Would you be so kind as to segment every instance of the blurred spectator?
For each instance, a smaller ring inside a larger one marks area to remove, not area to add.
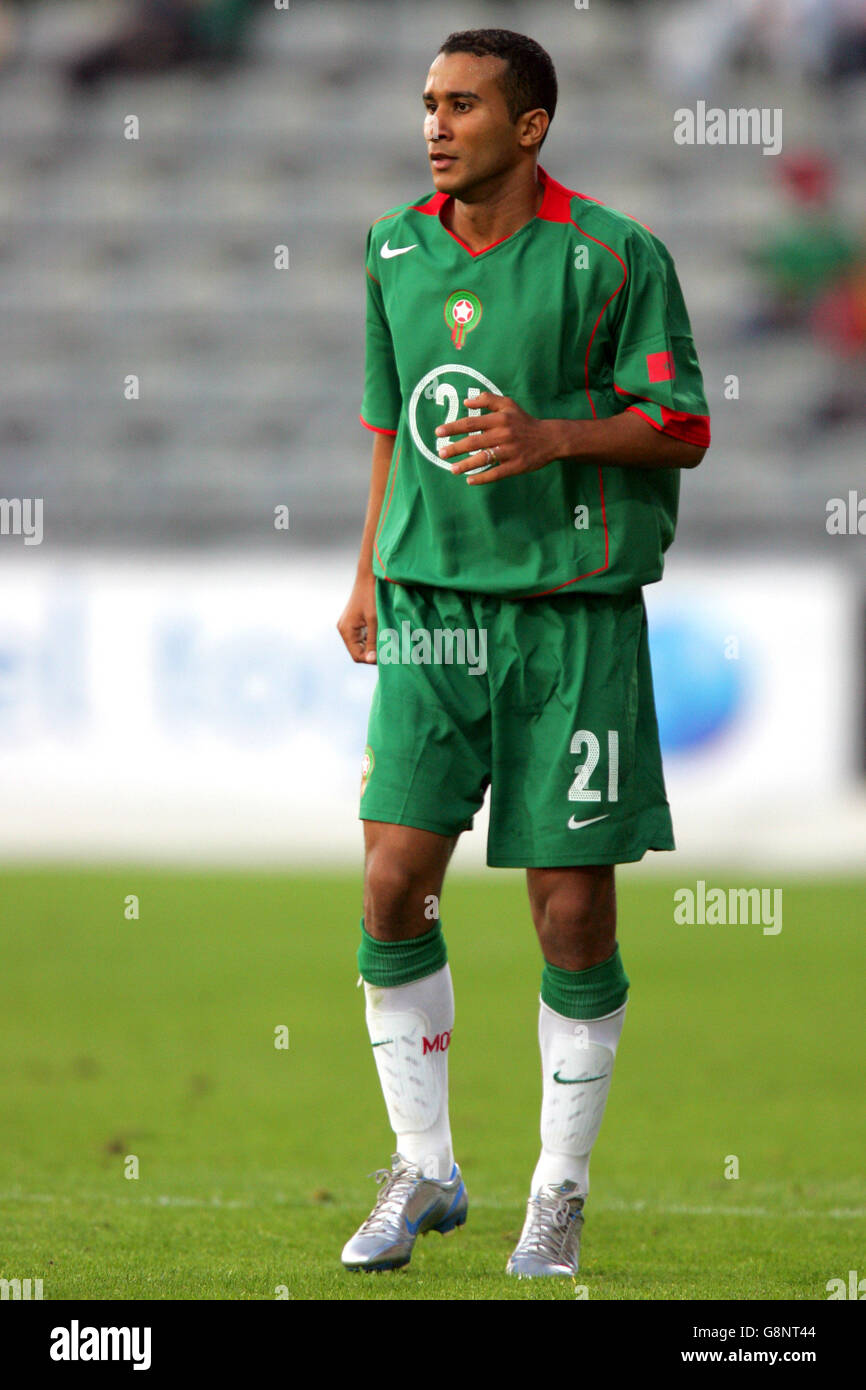
[[[110,75],[162,71],[189,65],[231,62],[241,55],[247,25],[253,8],[253,0],[136,0],[112,37],[87,49],[68,66],[67,74],[71,85],[78,90],[92,89]]]
[[[841,280],[816,301],[811,316],[811,325],[818,340],[830,350],[835,362],[835,382],[833,388],[815,407],[809,422],[816,431],[853,422],[866,422],[866,260],[861,260]]]
[[[762,304],[746,325],[750,333],[807,328],[814,304],[823,293],[835,287],[862,260],[863,250],[858,237],[848,228],[835,206],[836,172],[830,160],[820,152],[804,151],[781,156],[776,169],[790,210],[764,239],[747,254],[763,280]]]
[[[773,233],[749,254],[764,279],[764,303],[746,326],[749,334],[798,332],[824,348],[833,363],[833,387],[809,404],[806,415],[784,425],[783,432],[803,449],[812,446],[816,434],[847,423],[866,419],[866,251],[862,239],[849,230],[836,205],[837,172],[829,159],[820,152],[802,151],[781,158],[777,171],[791,210]]]
[[[15,57],[18,39],[18,30],[17,17],[15,13],[4,0],[0,0],[0,71],[7,67]]]
[[[866,73],[866,0],[827,0],[837,20],[828,37],[826,60],[826,75],[832,82]]]
[[[652,26],[650,42],[652,65],[663,83],[684,95],[712,97],[730,70],[757,67],[800,80],[836,80],[866,72],[866,0],[724,0],[684,0],[659,16],[659,22]]]

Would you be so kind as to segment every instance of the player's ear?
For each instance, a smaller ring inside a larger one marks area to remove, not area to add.
[[[519,123],[519,141],[522,147],[529,149],[540,145],[550,124],[548,113],[542,107],[532,111],[523,113]]]

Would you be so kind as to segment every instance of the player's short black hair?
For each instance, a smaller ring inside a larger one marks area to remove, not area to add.
[[[504,59],[508,65],[502,79],[503,90],[510,119],[513,123],[526,111],[543,107],[552,123],[556,107],[558,90],[556,74],[552,60],[544,48],[528,36],[507,29],[485,28],[451,33],[440,47],[439,53],[446,54],[465,52],[478,56],[495,56]]]

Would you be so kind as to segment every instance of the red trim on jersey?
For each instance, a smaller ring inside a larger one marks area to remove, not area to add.
[[[601,200],[580,192],[576,192],[572,195],[580,198],[585,201],[593,202],[600,206],[607,206]],[[648,225],[641,222],[630,213],[625,212],[623,215],[627,216],[630,220],[635,221],[652,235],[656,236]]]
[[[535,216],[540,219],[563,223],[570,221],[570,200],[573,194],[562,185],[550,177],[542,167],[538,165],[537,172],[544,189],[541,206]],[[441,210],[452,196],[438,191],[428,201],[417,206],[414,210],[424,214],[438,216],[441,223]],[[476,251],[471,248],[442,222],[443,229],[475,259],[517,233],[511,233]]]
[[[625,408],[635,412],[648,421],[656,430],[700,447],[709,447],[711,441],[710,424],[710,417],[683,412],[672,411],[649,398],[625,391],[614,383],[614,389],[619,395],[630,396],[656,406],[661,411],[662,417],[661,425],[638,407],[633,405]]]
[[[571,219],[570,205],[573,192],[551,177],[540,165],[537,170],[544,184],[545,190],[543,201],[537,215],[538,219],[562,223],[568,223]]]
[[[663,432],[703,448],[709,447],[711,441],[710,424],[710,417],[670,411],[662,406]]]
[[[544,185],[544,196],[536,217],[541,220],[566,223],[571,221],[571,200],[576,197],[584,201],[589,201],[601,206],[606,206],[601,200],[568,188],[551,177],[540,164],[537,168],[538,179]],[[415,206],[413,210],[427,215],[440,216],[442,207],[453,196],[437,191],[425,202]],[[509,238],[503,238],[475,252],[443,224],[444,229],[473,256],[480,255]],[[653,234],[652,230],[643,223],[637,223]],[[630,214],[624,214],[634,221],[639,221]],[[385,217],[397,215],[389,212]]]
[[[512,233],[500,238],[477,251],[473,251],[462,239],[442,223],[443,229],[465,250],[474,258],[483,254],[510,238],[515,233]]]
[[[585,390],[593,419],[597,418],[589,386],[589,360],[592,344],[599,325],[609,305],[626,284],[628,276],[627,268],[621,257],[607,245],[583,230],[570,215],[570,191],[558,186],[565,195],[569,197],[569,213],[567,221],[577,229],[581,235],[589,238],[605,249],[617,259],[623,271],[623,277],[620,283],[604,303],[599,313],[589,338],[584,362]],[[540,597],[567,587],[585,578],[605,571],[609,566],[609,533],[607,523],[604,496],[602,467],[598,465],[598,474],[605,544],[605,564],[596,570],[578,576],[554,589],[528,596]]]
[[[568,219],[583,236],[587,236],[605,249],[617,259],[623,271],[623,279],[617,287],[605,302],[600,311],[588,341],[585,357],[585,390],[590,406],[593,419],[597,418],[589,387],[589,357],[593,340],[598,327],[608,306],[626,284],[628,276],[626,265],[620,256],[607,245],[586,232],[572,218]]]
[[[586,572],[551,589],[523,596],[527,598],[533,598],[547,596],[558,592],[585,578],[602,573],[609,567],[609,534],[607,524],[603,485],[602,466],[598,465],[598,476],[602,514],[605,542],[605,560],[603,565],[592,571]]]
[[[571,199],[576,197],[605,207],[601,200],[567,188],[550,177],[539,165],[537,171],[544,184],[544,196],[536,217],[541,220],[572,224],[584,236],[601,246],[617,259],[623,271],[623,279],[602,306],[589,338],[584,361],[585,390],[593,419],[597,417],[589,386],[589,357],[596,332],[608,307],[627,283],[628,271],[624,261],[610,246],[585,231],[571,216]],[[627,408],[639,414],[658,430],[690,443],[705,447],[709,444],[709,417],[670,411],[661,405],[663,425],[659,425],[635,405]],[[605,543],[604,565],[547,590],[523,596],[529,598],[544,597],[558,592],[586,578],[600,574],[609,568],[609,537],[604,494],[602,465],[598,465],[598,478]],[[441,209],[451,196],[437,191],[425,202],[411,210],[441,218]],[[384,526],[393,496],[400,451],[395,460],[390,492],[381,523],[374,539],[374,549],[384,572],[385,568],[378,546],[378,537]],[[474,258],[509,239],[504,237],[475,252],[442,223],[444,230]],[[390,583],[399,583],[385,573],[383,577]],[[618,394],[633,394],[614,386]],[[397,214],[389,212],[377,221]],[[396,430],[379,432],[396,435]],[[646,224],[637,223],[650,231]]]
[[[365,267],[366,273],[373,282],[381,286],[381,282],[369,271],[369,268]]]
[[[379,218],[375,219],[373,225],[375,225],[383,220],[387,220],[392,217],[397,216],[400,212],[406,210],[402,208],[398,208],[388,213],[381,215]]]
[[[513,233],[498,239],[492,243],[478,251],[474,251],[454,233],[446,227],[445,229],[460,245],[464,247],[474,258],[490,250],[508,240]]]
[[[623,279],[601,308],[588,342],[584,364],[585,388],[593,419],[596,414],[589,387],[589,357],[594,337],[603,316],[612,300],[617,296],[627,282],[628,274],[624,261],[613,249],[583,230],[571,217],[571,198],[585,196],[568,189],[553,179],[539,166],[538,172],[545,184],[544,199],[537,215],[539,219],[572,224],[580,233],[604,248],[618,260],[623,270]],[[524,596],[530,598],[543,597],[560,591],[584,579],[602,573],[609,568],[609,531],[607,523],[602,467],[598,464],[598,479],[605,546],[605,559],[603,565],[547,590]],[[429,204],[425,210],[434,210]]]
[[[372,430],[374,434],[396,434],[397,430],[389,430],[383,429],[381,425],[371,425],[362,415],[357,416],[365,430]]]
[[[417,205],[413,210],[430,215],[438,215],[440,209],[450,196],[442,192],[436,191],[427,202]]]
[[[374,547],[375,551],[383,570],[384,577],[388,579],[385,566],[378,548],[378,536],[381,534],[393,496],[398,466],[399,466],[400,451],[399,449],[393,463],[393,472],[390,492],[382,519],[374,538]]]
[[[662,406],[663,425],[659,424],[637,406],[630,406],[625,409],[637,413],[658,431],[687,443],[706,448],[710,443],[709,417],[692,415],[680,412],[673,412]]]

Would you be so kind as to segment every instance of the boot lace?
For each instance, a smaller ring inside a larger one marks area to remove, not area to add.
[[[527,1230],[521,1241],[521,1248],[546,1259],[558,1262],[566,1251],[570,1238],[576,1229],[582,1205],[581,1200],[560,1195],[550,1196],[542,1193],[535,1196],[531,1201],[530,1219]]]
[[[373,1174],[379,1186],[374,1209],[359,1229],[358,1235],[393,1231],[394,1227],[399,1227],[403,1213],[405,1202],[418,1180],[417,1171],[410,1165],[401,1162],[399,1167],[396,1155],[391,1169],[379,1169]]]

